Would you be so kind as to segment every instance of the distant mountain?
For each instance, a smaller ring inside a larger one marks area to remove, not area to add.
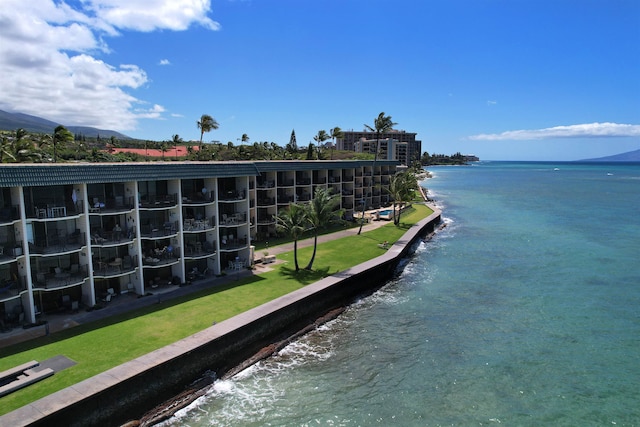
[[[0,129],[4,130],[15,131],[16,129],[23,128],[29,132],[44,133],[53,133],[54,130],[60,123],[53,122],[39,117],[21,113],[10,113],[0,109]],[[129,137],[116,131],[99,129],[91,127],[81,126],[65,126],[68,130],[75,134],[81,134],[87,137],[97,137],[98,135],[102,138],[114,136],[119,139],[132,139]]]
[[[591,162],[589,161],[597,162],[640,162],[640,149],[638,150],[632,151],[610,156],[592,159],[585,159],[581,161]]]

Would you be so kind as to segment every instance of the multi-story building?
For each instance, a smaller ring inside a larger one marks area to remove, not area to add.
[[[391,138],[381,139],[379,141],[362,139],[356,142],[354,147],[354,151],[362,153],[368,153],[375,154],[376,146],[378,147],[378,159],[387,160],[398,160],[402,165],[407,165],[408,159],[408,143],[404,142],[400,142]]]
[[[417,133],[413,133],[402,130],[390,130],[391,131],[379,135],[380,141],[387,140],[393,140],[399,143],[406,143],[406,151],[402,155],[398,154],[398,160],[405,165],[410,165],[415,161],[420,160],[422,152],[420,140],[416,140]],[[357,151],[361,140],[376,142],[376,133],[368,131],[354,132],[356,131],[343,131],[343,137],[336,140],[337,150]]]
[[[64,164],[14,164],[0,166],[0,321],[35,323],[38,313],[92,306],[117,294],[132,292],[143,295],[161,285],[182,283],[208,272],[213,276],[249,263],[253,257],[251,241],[264,240],[276,234],[275,215],[292,202],[303,202],[311,199],[317,187],[329,188],[340,197],[340,205],[348,219],[363,206],[374,209],[392,202],[384,190],[399,164],[394,161],[362,161],[287,161],[275,162],[183,162]]]

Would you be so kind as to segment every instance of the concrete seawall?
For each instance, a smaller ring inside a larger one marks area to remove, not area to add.
[[[346,305],[361,295],[373,292],[393,276],[401,260],[411,253],[422,238],[432,232],[441,221],[441,211],[435,210],[433,214],[412,227],[381,256],[329,277],[222,322],[177,342],[121,365],[55,393],[0,417],[0,425],[22,426],[27,425],[39,426],[64,425],[69,426],[104,425],[118,425],[135,418],[164,401],[183,392],[186,385],[200,378],[208,371],[213,371],[219,377],[269,344],[300,329],[332,309]]]

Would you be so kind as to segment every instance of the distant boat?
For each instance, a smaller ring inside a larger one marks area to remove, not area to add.
[[[607,176],[613,176],[613,173],[607,173]]]
[[[558,168],[554,168],[554,171],[558,171],[561,169]]]

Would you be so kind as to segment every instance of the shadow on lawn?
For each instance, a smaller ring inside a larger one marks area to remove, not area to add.
[[[0,358],[8,356],[74,337],[94,330],[109,326],[141,316],[151,314],[157,311],[162,310],[187,302],[231,289],[240,286],[260,281],[265,279],[257,275],[252,275],[221,284],[215,284],[215,282],[209,287],[189,293],[173,297],[168,294],[152,294],[139,298],[147,300],[148,304],[132,310],[114,314],[104,318],[77,325],[71,328],[56,332],[49,335],[36,338],[22,342],[0,349]]]
[[[329,271],[330,267],[323,268],[318,270],[306,270],[303,268],[296,272],[294,268],[289,267],[286,265],[284,265],[280,268],[279,273],[280,275],[292,280],[296,281],[303,285],[307,285],[322,279],[330,275]]]

